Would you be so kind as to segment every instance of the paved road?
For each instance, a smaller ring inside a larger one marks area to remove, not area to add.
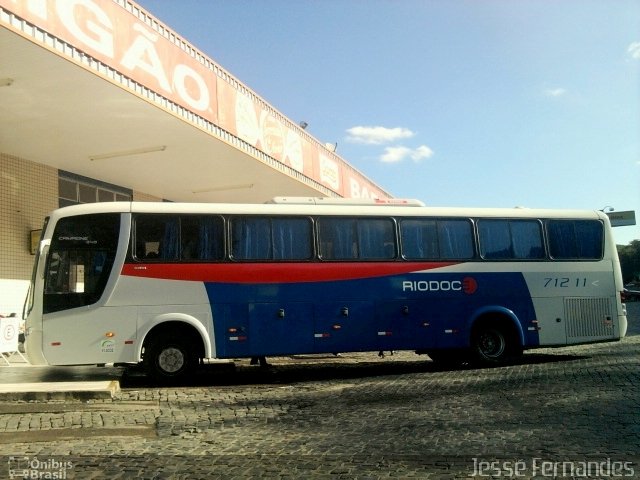
[[[216,478],[507,478],[521,474],[519,478],[640,478],[640,303],[629,304],[630,333],[623,342],[528,352],[520,363],[502,368],[441,370],[431,362],[406,351],[380,359],[374,354],[351,354],[338,358],[277,359],[268,371],[242,362],[234,366],[210,366],[187,388],[155,388],[145,385],[145,378],[133,372],[123,377],[123,390],[112,400],[57,402],[0,402],[0,479],[24,472],[35,478],[94,478],[201,479]]]

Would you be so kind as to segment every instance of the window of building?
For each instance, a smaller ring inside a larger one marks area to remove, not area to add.
[[[58,181],[59,203],[59,207],[88,203],[118,201],[132,201],[132,191],[128,189],[71,173],[69,172],[60,171]]]

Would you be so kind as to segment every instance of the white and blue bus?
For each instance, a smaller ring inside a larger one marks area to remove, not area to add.
[[[44,226],[25,309],[27,354],[32,364],[64,365],[123,363],[140,363],[156,379],[176,379],[189,373],[201,360],[301,354],[393,350],[411,350],[429,355],[435,361],[474,361],[499,364],[531,348],[621,340],[627,328],[621,271],[609,220],[601,211],[433,208],[414,202],[371,202],[334,199],[279,198],[266,205],[117,202],[72,206],[53,211]]]

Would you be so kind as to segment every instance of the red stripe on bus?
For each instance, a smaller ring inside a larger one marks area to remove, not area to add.
[[[333,281],[380,277],[440,268],[457,264],[455,262],[379,262],[289,263],[222,263],[218,264],[176,263],[128,263],[123,266],[121,274],[125,276],[160,279],[228,283],[287,283]]]

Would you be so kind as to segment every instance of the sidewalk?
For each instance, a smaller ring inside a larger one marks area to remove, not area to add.
[[[120,390],[119,382],[124,369],[115,367],[75,366],[54,367],[48,366],[33,366],[24,361],[19,355],[15,354],[8,358],[10,366],[3,362],[0,366],[0,401],[29,401],[44,400],[93,399],[110,398]]]

